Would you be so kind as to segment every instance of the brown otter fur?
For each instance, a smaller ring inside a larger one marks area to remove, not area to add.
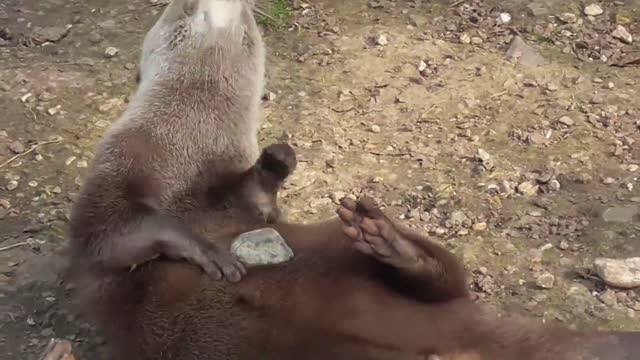
[[[242,282],[235,284],[212,281],[189,264],[165,260],[148,263],[130,274],[112,278],[112,283],[97,292],[92,288],[89,304],[115,350],[125,358],[168,360],[197,359],[203,360],[242,359],[425,359],[432,353],[449,360],[532,360],[555,359],[629,360],[640,355],[640,336],[634,333],[628,334],[579,332],[512,319],[498,319],[467,298],[464,273],[458,261],[443,248],[392,223],[368,200],[355,203],[346,199],[339,211],[340,219],[312,225],[274,224],[297,256],[289,263],[251,269]],[[209,225],[207,213],[189,215],[191,225],[200,232],[220,234],[220,223]],[[240,225],[226,237],[249,229]]]
[[[211,241],[206,241],[178,220],[179,214],[193,208],[217,208],[221,199],[209,197],[226,177],[249,173],[259,154],[257,139],[258,112],[264,77],[264,48],[259,30],[252,15],[253,2],[249,0],[174,0],[145,37],[140,69],[140,84],[124,114],[109,130],[99,144],[90,172],[72,209],[70,229],[71,247],[77,260],[81,258],[88,265],[106,270],[122,270],[160,255],[188,260],[200,266],[210,275],[219,278],[223,275],[230,280],[239,280],[244,270],[241,264]],[[245,203],[265,223],[277,217],[274,195],[247,176],[241,183]]]

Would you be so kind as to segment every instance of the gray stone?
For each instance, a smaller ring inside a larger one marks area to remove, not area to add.
[[[530,67],[536,67],[544,65],[546,61],[536,48],[530,45],[526,44],[522,38],[518,36],[515,36],[510,46],[505,55],[507,60],[513,63],[519,64]]]
[[[636,216],[640,213],[640,207],[633,205],[628,206],[624,206],[614,207],[608,208],[603,212],[602,217],[605,222],[624,223],[628,223],[633,221]]]
[[[604,11],[599,5],[595,4],[590,4],[584,8],[584,14],[588,16],[597,16],[601,15],[605,12]]]
[[[614,287],[625,289],[630,289],[640,287],[640,257],[619,260],[621,259],[600,258],[594,260],[594,270],[607,285]]]
[[[293,251],[289,248],[284,239],[276,230],[269,228],[264,228],[240,234],[233,242],[231,246],[231,252],[237,256],[243,264],[250,266],[284,263],[289,260],[294,256]]]
[[[544,289],[550,289],[554,287],[555,281],[555,276],[548,272],[544,272],[536,276],[535,282],[538,287]]]
[[[618,25],[611,35],[615,38],[625,43],[630,44],[633,42],[633,38],[631,34],[626,30],[626,28],[621,25]]]

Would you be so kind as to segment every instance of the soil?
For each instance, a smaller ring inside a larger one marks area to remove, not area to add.
[[[380,201],[399,222],[429,234],[465,259],[479,300],[501,312],[582,328],[640,330],[640,291],[610,289],[592,272],[595,257],[622,258],[640,256],[640,197],[639,170],[640,82],[640,0],[600,2],[603,14],[589,18],[583,11],[588,2],[542,0],[530,1],[423,1],[314,1],[293,3],[293,13],[284,29],[264,29],[268,50],[268,77],[261,142],[287,141],[295,147],[301,162],[281,195],[282,206],[291,221],[312,222],[332,216],[341,196],[369,194]],[[161,2],[144,0],[5,0],[0,3],[0,337],[0,359],[35,359],[52,337],[69,339],[78,349],[77,358],[91,360],[106,359],[101,337],[68,309],[70,286],[63,281],[65,237],[70,204],[87,170],[96,141],[125,108],[133,88],[142,38],[162,11]],[[619,25],[636,38],[629,44],[620,40]]]

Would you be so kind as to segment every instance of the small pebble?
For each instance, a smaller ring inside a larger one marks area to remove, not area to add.
[[[20,154],[24,152],[25,150],[25,148],[23,144],[18,141],[13,141],[15,142],[11,142],[8,146],[10,151],[11,151],[16,154]]]
[[[571,126],[574,125],[574,122],[570,117],[566,116],[562,116],[558,121],[563,124],[567,126]]]
[[[577,17],[575,14],[571,13],[564,13],[557,16],[559,20],[560,20],[565,23],[574,23],[577,21]]]
[[[18,182],[14,180],[12,180],[8,182],[6,186],[6,189],[9,191],[15,190],[18,186]]]
[[[480,223],[475,223],[472,225],[472,229],[475,231],[485,231],[487,228],[488,227],[486,222],[478,222]]]
[[[587,5],[584,9],[584,14],[588,16],[597,16],[601,15],[605,12],[604,11],[599,5],[594,3],[594,4]]]
[[[555,281],[555,276],[548,272],[544,272],[536,276],[535,282],[537,286],[543,289],[550,289],[554,287]]]
[[[108,47],[105,49],[104,55],[108,58],[112,58],[118,55],[120,50],[114,47]]]
[[[381,131],[381,130],[380,126],[376,125],[371,125],[370,130],[371,132],[376,133],[380,133]]]
[[[611,36],[627,44],[631,44],[633,42],[633,38],[632,36],[623,25],[618,25],[614,31],[612,32]]]
[[[376,46],[377,45],[383,46],[388,44],[389,43],[387,37],[383,34],[379,34],[375,39]]]
[[[463,44],[470,44],[471,42],[471,38],[469,34],[467,33],[462,33],[459,38],[459,41]]]

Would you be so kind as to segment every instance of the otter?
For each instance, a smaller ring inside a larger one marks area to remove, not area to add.
[[[220,206],[220,198],[210,197],[223,180],[253,171],[259,156],[257,133],[259,125],[258,112],[263,89],[265,53],[261,35],[252,13],[253,0],[176,0],[171,2],[162,15],[145,36],[139,70],[139,84],[125,112],[110,128],[99,143],[88,175],[72,207],[70,225],[70,247],[79,263],[109,271],[119,271],[160,256],[187,260],[197,265],[213,278],[239,281],[245,271],[242,264],[227,251],[197,235],[179,220],[179,214],[191,208],[205,209]],[[246,175],[241,183],[246,204],[267,223],[275,220],[278,215],[272,190],[260,187],[271,176],[264,173],[256,176]]]
[[[396,224],[386,217],[372,199],[357,200],[343,199],[337,211],[338,218],[315,224],[305,225],[278,223],[270,225],[284,237],[295,254],[293,260],[285,263],[250,268],[243,281],[237,283],[215,282],[188,263],[165,259],[148,262],[129,273],[116,277],[99,289],[89,289],[96,277],[88,273],[80,288],[87,289],[84,300],[88,310],[106,336],[117,357],[164,360],[198,359],[205,360],[250,359],[353,359],[532,360],[553,359],[576,360],[628,360],[640,357],[640,334],[581,332],[554,326],[542,326],[522,320],[496,317],[470,299],[464,268],[457,258],[441,246]],[[225,232],[222,221],[234,228],[223,236],[230,243],[236,234],[263,226],[249,224],[240,217],[230,218],[221,212],[211,226],[211,214],[194,212],[182,218],[196,231],[218,237]]]

